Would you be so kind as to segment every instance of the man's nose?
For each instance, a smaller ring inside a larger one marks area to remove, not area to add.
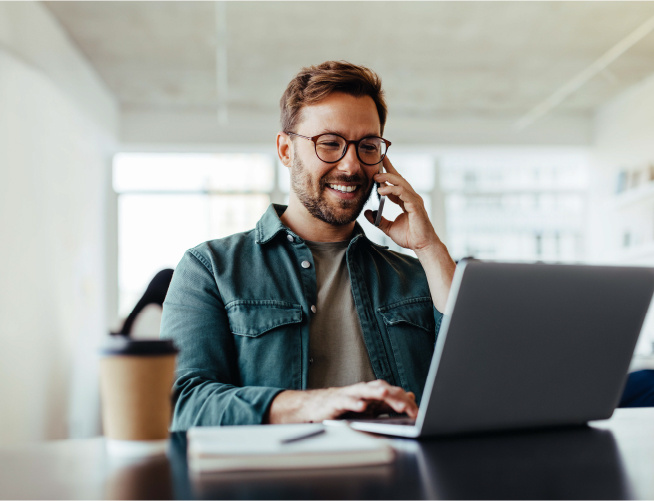
[[[356,153],[356,145],[350,144],[344,157],[339,161],[338,165],[338,169],[342,172],[352,175],[362,169],[362,167]]]

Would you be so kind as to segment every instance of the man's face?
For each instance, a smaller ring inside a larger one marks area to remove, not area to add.
[[[346,155],[338,163],[327,163],[320,160],[316,155],[313,142],[295,136],[291,164],[291,180],[292,190],[304,206],[313,217],[332,225],[347,225],[358,217],[370,195],[374,184],[372,177],[379,169],[379,165],[369,166],[361,163],[357,157],[354,145],[349,145]],[[307,106],[302,109],[301,120],[294,132],[310,137],[324,133],[336,133],[349,140],[357,140],[370,135],[380,135],[380,121],[374,101],[368,96],[358,98],[342,93],[333,93],[315,105]]]

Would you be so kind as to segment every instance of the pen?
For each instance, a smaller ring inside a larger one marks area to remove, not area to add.
[[[295,442],[314,437],[325,433],[325,429],[321,428],[316,430],[287,438],[279,440],[282,444],[286,444]]]

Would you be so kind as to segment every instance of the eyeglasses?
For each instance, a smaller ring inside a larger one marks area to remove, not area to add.
[[[356,141],[352,140],[348,140],[337,134],[333,133],[320,134],[312,137],[305,136],[292,132],[285,133],[313,141],[316,154],[321,161],[328,163],[335,163],[341,160],[346,154],[350,144],[355,145],[357,157],[364,165],[376,165],[383,161],[391,142],[378,136],[368,136]]]

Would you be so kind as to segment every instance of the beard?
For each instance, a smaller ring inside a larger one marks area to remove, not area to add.
[[[356,182],[361,183],[358,190],[363,191],[366,184],[370,184],[366,193],[362,194],[359,198],[350,200],[327,201],[326,192],[328,182],[325,178],[321,178],[317,187],[313,185],[312,177],[297,155],[292,162],[291,179],[291,186],[293,191],[310,214],[314,217],[322,221],[335,226],[343,226],[349,224],[357,219],[371,195],[375,183],[369,183],[362,173],[351,176],[343,176],[329,180],[329,184],[348,183]],[[317,190],[317,194],[313,193]]]

